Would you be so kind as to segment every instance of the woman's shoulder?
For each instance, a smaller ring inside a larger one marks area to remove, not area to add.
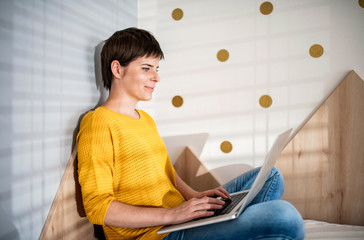
[[[81,126],[82,125],[92,124],[102,122],[104,123],[109,121],[108,120],[110,117],[108,111],[104,111],[106,110],[102,107],[98,107],[98,108],[88,111],[83,118],[81,122]]]
[[[127,124],[135,124],[139,122],[134,120],[136,120],[137,119],[133,119],[125,115],[114,112],[104,107],[99,107],[95,109],[88,112],[83,118],[81,124],[106,124],[106,125],[114,123],[117,120],[118,124],[122,123]],[[141,119],[148,122],[153,122],[154,124],[154,120],[146,111],[139,109],[137,109]]]

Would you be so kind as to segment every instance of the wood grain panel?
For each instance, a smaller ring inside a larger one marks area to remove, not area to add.
[[[343,224],[364,225],[364,95],[364,81],[352,70],[297,133],[283,151],[277,163],[278,168],[282,171],[285,178],[286,191],[283,198],[295,205],[305,219],[311,219]]]
[[[47,218],[39,239],[43,240],[66,239],[96,239],[94,236],[94,225],[89,222],[85,214],[82,203],[80,187],[77,180],[77,148],[75,147],[65,171],[65,172]]]

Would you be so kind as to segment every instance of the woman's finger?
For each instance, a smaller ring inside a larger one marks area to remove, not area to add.
[[[190,207],[190,211],[202,211],[214,209],[221,209],[225,203],[225,202],[219,199],[206,197],[205,197],[198,199],[194,199],[191,203]]]
[[[224,194],[222,195],[226,196],[223,198],[227,199],[231,199],[230,195],[225,189],[221,187],[221,188],[218,189]]]
[[[204,197],[199,200],[202,200],[197,203],[201,204],[205,204],[205,203],[209,204],[213,204],[224,205],[225,203],[225,202],[219,199],[215,198],[213,198],[205,196],[206,197]]]
[[[224,188],[220,187],[219,188],[213,189],[209,191],[208,195],[211,196],[217,196],[221,197],[225,199],[231,199],[230,195],[229,194]]]

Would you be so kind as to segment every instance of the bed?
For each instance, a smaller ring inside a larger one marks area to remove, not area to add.
[[[305,239],[309,239],[320,240],[324,239],[345,240],[364,240],[364,226],[358,226],[342,224],[334,224],[321,221],[311,220],[304,220],[305,227],[306,231],[306,235]]]

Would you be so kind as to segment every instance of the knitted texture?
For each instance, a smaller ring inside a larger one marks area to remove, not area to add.
[[[87,114],[82,120],[77,138],[78,154],[78,172],[84,207],[90,223],[102,225],[107,239],[161,239],[166,235],[159,235],[155,232],[162,227],[131,229],[116,228],[104,225],[104,219],[109,206],[112,201],[118,201],[132,205],[169,208],[175,207],[185,201],[183,197],[176,188],[176,184],[174,175],[175,171],[170,161],[165,145],[159,134],[154,121],[145,111],[137,110],[141,119],[135,119],[108,109],[104,107],[99,107],[94,111]]]

